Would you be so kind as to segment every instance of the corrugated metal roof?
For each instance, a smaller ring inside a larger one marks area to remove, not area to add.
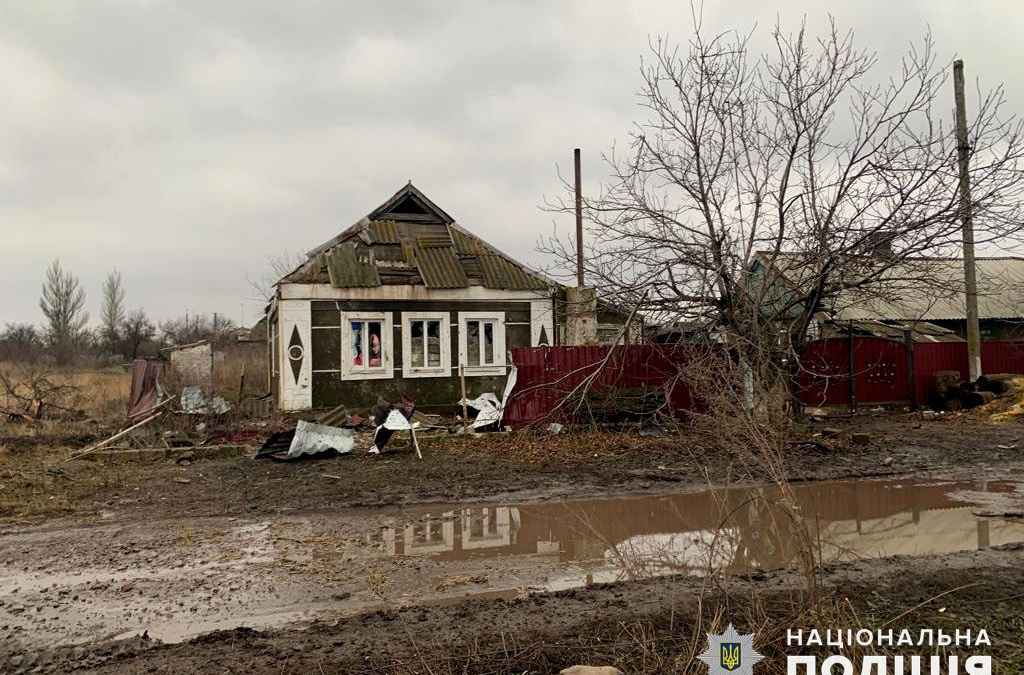
[[[325,256],[331,284],[336,287],[374,287],[382,284],[376,267],[372,264],[361,262],[358,258],[354,244],[347,242],[338,245],[328,251]]]
[[[963,259],[918,259],[898,266],[887,275],[882,294],[850,292],[842,293],[837,300],[835,315],[840,319],[923,320],[962,320],[966,318],[966,303],[963,291]],[[979,319],[1012,319],[1024,317],[1024,258],[986,258],[976,260]]]
[[[398,228],[397,222],[390,220],[375,220],[370,222],[367,228],[372,238],[373,243],[388,244],[396,244],[400,243]]]
[[[421,235],[417,237],[418,246],[422,249],[423,248],[453,247],[453,242],[451,237],[446,234],[442,235]]]
[[[499,255],[477,255],[482,273],[485,287],[495,289],[524,290],[538,290],[546,288],[546,284],[539,279],[527,274],[519,267],[511,263]]]
[[[431,288],[465,288],[469,286],[468,278],[458,259],[454,247],[438,247],[436,248],[419,248],[413,249],[416,264],[425,285]]]
[[[928,321],[961,320],[966,318],[963,276],[963,260],[959,258],[922,258],[902,259],[862,289],[845,290],[837,294],[826,309],[838,320]],[[1024,317],[1024,258],[994,257],[976,259],[979,317],[983,319],[1011,319]],[[800,288],[814,280],[817,273],[817,262],[804,254],[784,253],[774,259],[774,270],[795,288]],[[864,256],[862,268],[847,267],[851,282],[866,277],[877,263]],[[764,262],[768,261],[768,255],[759,254]]]

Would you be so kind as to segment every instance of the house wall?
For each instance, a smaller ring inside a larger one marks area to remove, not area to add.
[[[329,408],[344,404],[356,411],[367,411],[380,396],[394,402],[404,394],[416,401],[419,408],[439,412],[455,411],[461,395],[459,372],[459,312],[505,312],[505,352],[512,347],[536,346],[543,332],[551,345],[555,342],[556,328],[551,298],[535,293],[494,291],[488,300],[477,290],[468,294],[476,299],[452,300],[450,291],[439,293],[440,299],[412,299],[401,290],[360,289],[368,295],[378,293],[383,297],[371,299],[342,298],[332,299],[296,298],[298,286],[293,286],[279,301],[275,321],[271,331],[272,350],[277,352],[275,392],[279,408],[289,410]],[[386,379],[342,379],[341,369],[343,353],[342,312],[385,312],[391,317],[391,362],[393,377]],[[402,328],[404,312],[447,312],[451,328],[450,339],[451,368],[448,376],[403,377]],[[505,373],[500,375],[465,374],[467,395],[471,398],[487,391],[502,395],[510,363],[506,363]],[[295,333],[303,349],[303,358],[296,377],[288,350]],[[307,285],[321,290],[308,295],[348,295],[353,289],[325,289],[318,285]]]
[[[417,302],[313,301],[311,305],[312,331],[312,408],[327,408],[345,404],[356,410],[372,407],[378,395],[390,401],[397,401],[403,393],[414,400],[421,409],[455,410],[461,395],[458,358],[458,312],[501,311],[505,313],[505,352],[510,347],[531,345],[531,315],[529,302],[469,302],[453,303],[449,301]],[[341,323],[341,312],[390,312],[392,319],[392,361],[395,375],[389,379],[343,380],[340,372],[343,353]],[[402,315],[404,311],[425,312],[448,312],[451,328],[450,335],[451,372],[449,376],[405,378],[402,374]],[[501,395],[506,381],[506,375],[481,376],[466,374],[467,395],[471,398],[488,391]]]

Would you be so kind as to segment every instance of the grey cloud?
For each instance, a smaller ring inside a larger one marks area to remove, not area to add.
[[[652,33],[687,39],[691,15],[687,2],[408,1],[390,2],[112,0],[92,2],[7,3],[0,8],[0,227],[6,236],[0,251],[1,320],[39,321],[37,298],[46,264],[56,255],[84,279],[94,315],[103,275],[115,265],[124,271],[131,306],[144,306],[157,316],[216,311],[237,317],[250,292],[245,278],[260,275],[267,254],[308,250],[352,223],[410,178],[469,228],[526,262],[542,262],[533,250],[537,237],[550,231],[553,217],[537,209],[544,197],[559,192],[555,164],[567,165],[573,146],[584,147],[587,184],[594,187],[601,177],[598,155],[624,136],[635,118],[639,60]],[[855,28],[860,44],[880,52],[880,70],[930,24],[944,57],[959,50],[972,74],[1007,83],[1010,103],[1020,109],[1023,81],[1013,53],[1022,11],[1015,3],[977,3],[966,18],[937,2],[846,1],[829,4],[840,26]],[[706,2],[705,25],[712,30],[759,28],[761,45],[777,15],[793,29],[805,14],[814,28],[825,16],[819,2]],[[249,302],[245,314],[252,320],[258,305]]]

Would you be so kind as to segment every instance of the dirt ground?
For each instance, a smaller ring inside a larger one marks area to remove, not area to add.
[[[502,503],[526,504],[611,496],[674,495],[706,489],[709,484],[755,485],[767,478],[737,452],[704,449],[684,436],[653,437],[634,434],[495,435],[485,438],[424,438],[422,461],[400,444],[378,458],[358,447],[353,455],[318,461],[283,463],[245,458],[114,462],[107,457],[62,461],[106,432],[98,429],[33,434],[0,425],[0,563],[0,672],[200,673],[382,672],[553,672],[574,662],[611,663],[629,672],[702,672],[692,654],[716,616],[759,631],[759,644],[774,650],[773,626],[879,624],[899,616],[898,625],[989,627],[999,639],[992,652],[1000,664],[1024,664],[1024,551],[1015,544],[962,553],[827,564],[822,573],[824,617],[803,617],[796,608],[808,591],[808,581],[794,571],[760,569],[703,580],[689,575],[589,584],[584,588],[538,594],[521,592],[534,587],[549,591],[562,568],[531,557],[501,564],[502,584],[492,560],[426,561],[411,555],[383,562],[375,553],[397,509],[449,508]],[[828,426],[840,432],[821,446],[794,446],[787,465],[794,483],[847,479],[1024,481],[1024,422],[996,424],[968,415],[926,419],[919,415],[864,416],[827,420],[798,430],[806,438]],[[1022,498],[988,502],[982,511],[1002,523],[1019,523]],[[239,617],[263,617],[261,629],[238,628],[205,611],[209,606],[236,607]],[[413,580],[426,575],[429,593],[411,593]],[[870,443],[853,444],[851,433],[869,433]],[[181,615],[192,616],[182,635]],[[331,614],[340,602],[347,611]]]
[[[6,437],[0,427],[0,443],[9,449],[0,459],[0,518],[25,519],[60,516],[91,517],[107,511],[116,519],[203,517],[327,510],[345,507],[402,505],[488,500],[532,500],[707,487],[709,483],[728,484],[764,481],[769,477],[737,451],[704,448],[681,436],[650,437],[637,434],[585,433],[551,436],[521,433],[491,435],[475,439],[449,436],[422,439],[423,461],[417,459],[406,442],[396,442],[380,457],[365,453],[370,438],[362,436],[354,454],[319,461],[284,463],[243,459],[199,460],[182,467],[172,460],[119,462],[104,459],[62,461],[102,434],[86,431],[71,437],[52,435]],[[796,482],[861,477],[939,475],[953,477],[991,466],[1016,471],[1024,467],[1024,421],[995,425],[966,415],[932,420],[909,414],[835,419],[804,427],[802,437],[830,427],[840,434],[823,442],[832,449],[795,445],[787,458],[789,479]],[[871,442],[863,446],[850,442],[852,432],[869,433]]]

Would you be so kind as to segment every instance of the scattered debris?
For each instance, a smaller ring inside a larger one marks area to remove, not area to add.
[[[275,433],[268,438],[253,459],[263,459],[267,458],[282,459],[286,456],[296,432],[295,428]]]
[[[389,402],[378,396],[377,402],[371,410],[371,420],[376,427],[374,432],[373,443],[369,450],[370,454],[379,454],[383,449],[395,431],[409,429],[418,458],[422,458],[414,430],[419,427],[419,422],[410,422],[415,412],[415,402],[403,395],[401,408],[396,408]]]
[[[151,422],[161,416],[164,411],[159,411],[141,421],[136,423],[106,439],[98,443],[93,444],[84,450],[66,459],[65,462],[82,457],[94,451],[104,447],[117,440],[125,436],[134,430],[139,428]],[[173,395],[158,406],[165,405],[174,399]]]
[[[288,449],[287,458],[292,459],[304,456],[320,455],[331,451],[335,454],[347,454],[352,452],[355,440],[353,430],[330,426],[299,420]]]
[[[129,422],[137,422],[153,411],[163,399],[163,392],[158,381],[160,367],[157,362],[141,359],[135,359],[131,367],[131,381],[128,408],[128,416]]]
[[[419,427],[419,422],[410,422],[402,410],[395,409],[390,412],[382,425],[378,426],[375,431],[373,445],[369,451],[372,454],[379,454],[395,431],[404,430],[410,431],[417,456],[422,460],[422,455],[419,448],[415,433],[415,429]]]
[[[1024,415],[1024,375],[1008,374],[997,374],[980,377],[978,381],[979,394],[998,394],[995,398],[989,399],[979,408],[977,412],[988,417],[993,421],[997,422],[1004,421]]]
[[[622,671],[612,666],[600,666],[574,665],[560,671],[559,675],[623,675]]]
[[[219,414],[224,414],[232,408],[222,396],[215,396],[208,400],[199,386],[187,386],[182,389],[181,396],[181,412],[194,415]]]
[[[342,404],[321,416],[317,421],[319,424],[334,427],[348,428],[352,429],[357,428],[363,424],[366,419],[356,414],[352,414],[348,411],[346,406]]]
[[[465,575],[448,578],[439,583],[436,588],[437,591],[444,591],[459,586],[471,584],[476,584],[480,585],[489,583],[489,579],[487,575],[480,574],[476,575]]]
[[[511,366],[501,400],[492,392],[483,393],[471,400],[466,399],[465,393],[458,403],[463,412],[463,416],[468,419],[470,408],[477,412],[471,426],[473,430],[478,432],[497,431],[501,430],[501,422],[505,405],[509,399],[518,379],[518,370],[515,366]]]
[[[467,410],[467,414],[472,418],[471,411],[476,411],[475,419],[470,426],[475,431],[497,430],[502,414],[501,403],[494,393],[489,392],[483,394],[472,400],[461,399],[458,404]]]

